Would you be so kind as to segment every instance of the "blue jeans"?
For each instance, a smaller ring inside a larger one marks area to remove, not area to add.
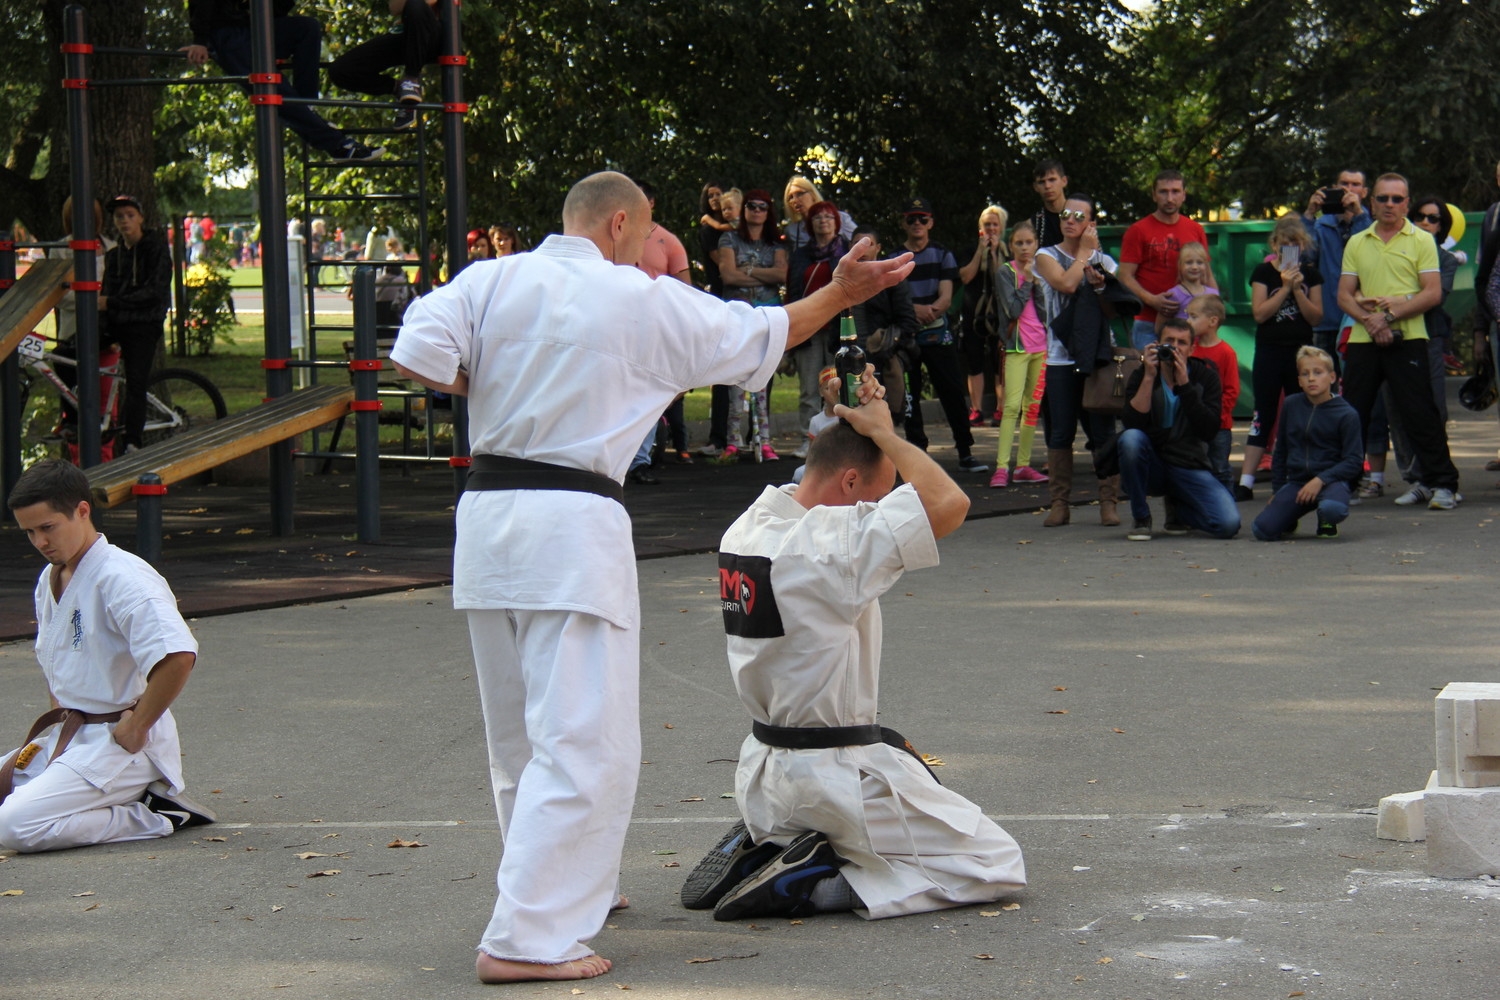
[[[1118,447],[1122,489],[1129,497],[1133,517],[1140,521],[1150,517],[1149,496],[1165,496],[1176,502],[1178,515],[1184,524],[1217,538],[1228,539],[1237,534],[1241,523],[1238,510],[1232,496],[1210,471],[1169,465],[1160,460],[1146,432],[1132,427],[1119,434]]]
[[[1265,509],[1256,518],[1252,524],[1252,532],[1255,538],[1264,541],[1276,541],[1290,532],[1303,515],[1316,509],[1320,523],[1338,524],[1348,518],[1350,491],[1348,482],[1336,482],[1325,485],[1314,504],[1302,504],[1297,499],[1297,493],[1305,484],[1301,482],[1289,482],[1275,492]]]
[[[1156,333],[1154,321],[1135,319],[1131,331],[1131,346],[1137,350],[1144,352],[1147,346],[1156,342],[1158,338]]]
[[[284,97],[317,98],[319,94],[318,65],[320,59],[322,28],[315,18],[304,16],[273,17],[275,57],[292,59],[291,84],[284,81],[275,88]],[[310,106],[298,104],[282,104],[279,109],[279,115],[284,124],[316,148],[329,154],[341,151],[347,140],[343,134],[331,126]],[[227,75],[248,75],[252,70],[252,45],[250,28],[231,26],[217,30],[212,39],[213,57]]]

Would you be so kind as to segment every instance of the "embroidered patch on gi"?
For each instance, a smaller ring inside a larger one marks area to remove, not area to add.
[[[80,648],[83,638],[83,624],[82,620],[81,609],[75,608],[70,618],[70,624],[72,628],[72,640],[71,645],[74,650]]]
[[[719,558],[720,597],[726,633],[745,638],[776,638],[786,635],[771,585],[771,559],[761,556],[745,556],[721,551]]]

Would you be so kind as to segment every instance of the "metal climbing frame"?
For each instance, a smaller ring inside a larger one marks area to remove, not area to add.
[[[74,234],[92,231],[93,190],[89,88],[99,86],[249,84],[255,117],[257,185],[262,235],[287,232],[285,155],[279,109],[284,102],[338,106],[367,106],[369,102],[317,100],[285,97],[276,90],[281,81],[274,53],[274,22],[271,0],[251,0],[252,72],[247,76],[90,80],[88,59],[97,51],[88,40],[86,11],[77,4],[65,8],[64,85],[68,108]],[[463,55],[458,0],[439,0],[443,42],[441,56],[446,242],[451,275],[467,262],[465,240],[467,203],[463,117],[468,107],[462,96]],[[71,288],[77,295],[78,311],[80,464],[87,468],[100,462],[97,298],[99,290],[95,240],[72,240],[75,255],[75,275]],[[291,351],[291,295],[286,241],[262,238],[262,250],[267,396],[270,400],[293,392],[291,369],[297,362]],[[281,536],[292,534],[294,488],[291,440],[270,446],[271,533]],[[455,492],[461,492],[468,468],[467,417],[463,399],[453,399]],[[113,52],[181,57],[178,52],[100,48],[99,54]]]

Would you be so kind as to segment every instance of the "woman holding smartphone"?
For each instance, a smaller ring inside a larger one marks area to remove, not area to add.
[[[1295,357],[1299,347],[1313,342],[1313,329],[1322,318],[1321,275],[1317,267],[1307,262],[1313,245],[1301,218],[1291,213],[1277,220],[1269,240],[1270,255],[1253,270],[1250,280],[1252,295],[1252,314],[1257,324],[1252,374],[1254,409],[1239,482],[1234,491],[1236,501],[1252,500],[1256,472],[1272,437],[1282,396],[1300,392]]]

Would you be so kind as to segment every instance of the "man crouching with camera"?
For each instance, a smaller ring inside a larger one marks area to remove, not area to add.
[[[1232,496],[1214,476],[1208,450],[1220,426],[1222,383],[1214,365],[1192,357],[1194,336],[1186,320],[1170,319],[1164,324],[1158,341],[1145,348],[1142,366],[1131,376],[1126,387],[1127,405],[1122,416],[1125,428],[1118,440],[1122,488],[1128,495],[1134,522],[1126,538],[1145,541],[1153,537],[1149,496],[1164,497],[1164,533],[1181,535],[1193,528],[1217,538],[1232,538],[1240,529],[1240,517]]]

